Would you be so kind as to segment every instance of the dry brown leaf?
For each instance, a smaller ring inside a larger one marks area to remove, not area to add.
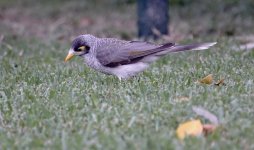
[[[177,137],[182,140],[187,136],[200,136],[202,134],[203,130],[203,126],[200,120],[191,120],[193,121],[188,121],[179,125],[176,131]]]
[[[182,140],[188,136],[200,136],[202,134],[206,136],[214,132],[218,126],[219,125],[209,124],[202,124],[200,120],[191,120],[193,121],[188,121],[183,123],[179,125],[176,131],[177,137],[181,140]]]
[[[192,108],[195,113],[209,120],[212,124],[202,124],[200,120],[197,119],[197,120],[188,121],[180,124],[177,129],[176,132],[178,138],[182,140],[187,136],[199,136],[202,134],[206,135],[205,136],[215,131],[219,124],[218,118],[213,114],[207,110],[203,109],[205,108],[193,106]]]
[[[227,85],[224,83],[224,79],[221,79],[217,81],[214,85],[218,86],[223,85]]]
[[[209,84],[209,85],[213,83],[213,76],[214,75],[210,74],[200,80],[197,81],[204,84]]]
[[[204,124],[203,127],[203,134],[206,136],[209,134],[213,133],[216,129],[218,126],[213,124]]]

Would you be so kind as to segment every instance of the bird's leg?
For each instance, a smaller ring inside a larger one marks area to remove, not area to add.
[[[140,82],[140,78],[138,76],[137,79],[138,77],[138,82]]]
[[[131,77],[134,78],[139,82],[140,82],[140,76],[135,75]]]

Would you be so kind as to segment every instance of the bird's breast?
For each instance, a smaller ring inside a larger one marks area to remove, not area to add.
[[[111,70],[110,69],[110,68],[104,66],[99,62],[97,58],[91,55],[88,55],[84,57],[85,64],[89,67],[97,71],[99,71],[106,74],[112,74]]]

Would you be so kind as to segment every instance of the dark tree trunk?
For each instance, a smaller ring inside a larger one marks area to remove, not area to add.
[[[153,31],[154,29],[159,31],[161,35],[162,34],[168,34],[169,13],[169,0],[138,0],[138,36],[146,39],[149,38],[154,38],[154,39],[158,38],[158,34],[157,36]]]

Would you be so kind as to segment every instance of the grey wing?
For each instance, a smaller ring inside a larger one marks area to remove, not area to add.
[[[119,65],[127,64],[132,63],[138,60],[143,58],[145,56],[162,51],[174,45],[173,43],[169,43],[162,45],[156,45],[151,43],[138,41],[121,42],[117,42],[115,41],[110,45],[102,46],[98,47],[96,56],[100,63],[106,66],[113,67]],[[100,45],[104,45],[106,44],[102,44]]]

